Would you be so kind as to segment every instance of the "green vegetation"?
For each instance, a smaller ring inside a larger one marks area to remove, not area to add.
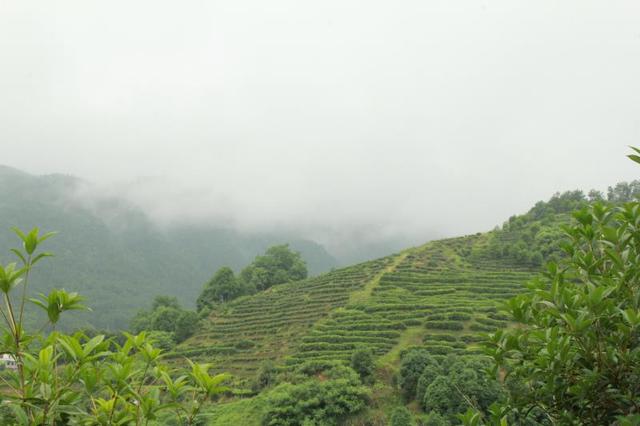
[[[253,262],[244,268],[238,277],[235,276],[233,270],[226,266],[219,269],[205,286],[197,301],[197,308],[199,312],[207,309],[211,309],[214,305],[230,301],[244,295],[249,295],[259,291],[263,291],[275,285],[293,282],[305,279],[308,274],[306,263],[299,252],[293,252],[287,244],[269,247],[264,254],[256,257]]]
[[[576,190],[556,194],[547,202],[540,201],[528,212],[524,215],[511,217],[501,228],[492,233],[485,250],[476,254],[486,258],[501,259],[533,267],[540,267],[544,262],[557,261],[564,255],[559,243],[564,237],[564,233],[558,224],[568,224],[571,219],[571,213],[584,207],[592,202],[605,200],[604,195],[594,190],[585,195],[583,191]],[[629,183],[623,182],[608,188],[606,200],[610,203],[622,203],[635,200],[640,193],[640,181],[634,181]]]
[[[374,359],[373,354],[370,349],[366,348],[362,348],[354,352],[351,358],[351,368],[358,373],[363,381],[367,380],[373,375],[375,368]]]
[[[143,331],[151,331],[158,341],[162,343],[161,347],[167,350],[173,348],[175,344],[183,341],[192,335],[198,327],[199,318],[196,312],[183,309],[178,302],[177,298],[169,296],[158,296],[153,300],[151,311],[141,310],[135,315],[131,321],[131,328],[135,333],[139,333]]]
[[[411,412],[407,408],[403,406],[399,406],[394,409],[391,415],[389,425],[392,426],[414,426],[415,424],[412,417]]]
[[[275,383],[294,385],[292,375],[299,368],[310,363],[341,363],[358,371],[361,381],[372,390],[366,408],[339,422],[345,424],[384,424],[390,421],[396,407],[408,407],[412,423],[438,425],[459,424],[459,417],[472,406],[487,419],[502,417],[493,404],[508,401],[508,394],[500,381],[483,374],[488,365],[481,344],[485,334],[513,326],[514,320],[499,309],[503,303],[528,291],[525,284],[538,276],[538,265],[528,256],[513,255],[503,249],[523,237],[528,250],[563,261],[563,226],[572,223],[570,209],[588,204],[588,198],[577,192],[555,195],[549,202],[539,203],[527,214],[513,218],[502,228],[488,233],[437,241],[381,259],[342,269],[314,278],[272,287],[266,291],[215,306],[194,336],[176,348],[174,356],[186,355],[213,361],[236,374],[236,384],[260,393],[241,406],[250,405],[263,419],[269,405],[263,406]],[[618,185],[611,197],[626,197],[635,185]],[[230,416],[238,402],[230,402],[214,409]],[[269,362],[268,375],[264,376],[260,366]],[[509,389],[523,385],[517,381],[509,381]],[[240,345],[247,340],[254,342],[252,347]]]
[[[414,353],[423,354],[439,365],[444,365],[441,357],[470,358],[481,356],[477,344],[485,330],[493,331],[510,323],[498,310],[498,303],[524,291],[522,284],[536,275],[526,264],[499,259],[494,261],[481,255],[486,249],[490,235],[474,235],[467,237],[439,241],[389,257],[338,270],[314,278],[272,287],[266,291],[215,306],[194,336],[178,346],[172,354],[177,361],[184,355],[212,362],[235,375],[237,386],[259,394],[249,400],[229,402],[213,409],[212,413],[234,418],[236,408],[250,411],[261,418],[250,420],[260,423],[268,408],[268,394],[282,384],[294,384],[292,376],[302,366],[314,363],[338,362],[357,370],[363,383],[371,389],[371,397],[365,408],[342,420],[343,424],[387,424],[394,408],[407,403],[398,397],[400,378],[397,374],[404,359]],[[416,367],[415,388],[406,398],[415,414],[414,424],[446,424],[466,408],[458,399],[443,411],[425,412],[423,406],[429,372]],[[451,381],[449,370],[438,368],[432,379],[442,376]],[[265,381],[262,367],[266,361],[271,365]],[[482,376],[475,368],[470,376]],[[474,401],[481,400],[480,395],[473,394]],[[243,346],[248,339],[254,346]],[[459,386],[463,379],[455,381]]]
[[[291,251],[287,245],[280,245],[268,248],[264,255],[256,257],[252,263],[242,270],[240,277],[243,283],[259,291],[265,290],[276,284],[282,284],[302,280],[306,278],[308,274],[306,263],[302,258],[300,253]]]
[[[640,193],[640,182],[612,186],[607,195],[570,191],[539,203],[525,215],[512,217],[504,226],[489,233],[435,241],[397,254],[308,278],[302,256],[285,246],[270,247],[236,276],[230,267],[220,268],[206,285],[197,302],[199,313],[182,309],[177,298],[158,295],[149,310],[138,312],[131,325],[141,335],[106,339],[77,334],[69,348],[95,346],[99,354],[89,369],[111,368],[102,378],[122,369],[135,372],[127,379],[139,385],[135,395],[114,386],[97,387],[98,395],[127,421],[142,412],[152,422],[171,424],[170,402],[180,403],[184,419],[206,419],[211,424],[284,425],[350,425],[557,424],[635,424],[637,413],[640,377],[638,266],[640,241],[640,203],[626,201]],[[218,404],[207,403],[224,388],[200,366],[182,379],[169,372],[169,393],[159,392],[169,368],[149,359],[150,343],[169,351],[165,356],[173,367],[184,365],[186,356],[234,374],[233,391],[226,389]],[[80,352],[69,351],[59,333],[38,340],[39,347],[52,347],[53,368],[76,380],[85,367],[77,364]],[[36,300],[51,324],[58,324],[60,311],[80,307],[77,294],[55,290]],[[30,391],[47,404],[28,406],[24,395],[14,401],[24,410],[59,409],[57,416],[67,416],[61,395],[51,393],[56,379]],[[189,390],[199,397],[174,396],[170,386],[181,387],[180,380],[191,380]],[[102,402],[90,407],[86,396],[81,396],[82,415],[98,417]],[[4,267],[0,279],[10,283],[18,268]],[[555,261],[541,277],[539,264],[550,259]],[[146,401],[147,412],[132,405],[133,400]],[[20,345],[19,327],[8,328]],[[25,264],[42,258],[22,256]],[[84,381],[73,390],[82,392]]]
[[[22,265],[13,262],[0,266],[0,290],[4,302],[0,312],[4,321],[1,352],[16,362],[16,369],[1,371],[3,408],[0,414],[3,424],[22,425],[51,425],[74,424],[97,425],[165,424],[194,425],[203,422],[202,407],[213,398],[229,390],[223,383],[230,377],[225,374],[210,376],[208,364],[192,364],[189,372],[174,371],[161,363],[162,351],[154,347],[144,333],[135,336],[126,334],[123,345],[106,339],[102,334],[91,338],[81,333],[70,335],[55,331],[61,317],[65,312],[86,309],[81,303],[83,299],[78,294],[55,289],[36,298],[28,298],[30,278],[37,263],[51,254],[38,251],[39,246],[53,234],[40,235],[36,227],[29,234],[15,230],[22,242],[22,248],[11,250]],[[42,309],[47,319],[45,325],[50,331],[48,335],[30,334],[25,326],[25,305],[27,301]],[[157,309],[167,308],[165,303],[174,304],[172,299],[159,298]]]
[[[90,193],[91,185],[79,179],[61,175],[34,176],[0,165],[0,247],[10,247],[14,238],[10,230],[13,225],[27,230],[37,226],[58,231],[60,236],[48,242],[50,250],[56,253],[56,261],[44,263],[34,273],[34,291],[44,292],[63,287],[71,291],[80,292],[92,302],[92,313],[79,312],[62,320],[58,327],[69,330],[80,328],[114,330],[126,328],[132,316],[155,295],[164,294],[177,297],[184,307],[193,308],[204,283],[209,279],[214,271],[225,265],[238,270],[251,262],[254,257],[270,246],[288,240],[293,249],[302,253],[312,275],[327,271],[338,264],[320,245],[292,235],[276,234],[247,235],[222,227],[194,225],[177,225],[164,229],[157,226],[139,209],[122,199],[101,194]],[[28,319],[36,326],[35,310],[31,309]],[[9,262],[9,258],[0,253],[0,261]]]
[[[522,386],[512,394],[507,406],[517,421],[525,421],[528,417],[549,419],[554,423],[595,425],[614,424],[619,417],[637,414],[640,391],[640,348],[638,339],[640,327],[640,289],[636,281],[640,273],[640,203],[634,202],[616,208],[598,203],[574,213],[577,224],[564,229],[572,241],[565,246],[566,256],[560,264],[549,263],[547,275],[529,284],[530,291],[509,301],[508,308],[514,319],[527,326],[497,332],[490,337],[489,352],[497,365]]]
[[[217,271],[209,282],[205,286],[202,292],[198,297],[196,305],[199,312],[205,309],[210,309],[216,304],[230,301],[242,295],[251,293],[242,284],[238,278],[236,278],[232,269],[228,267],[222,267]]]
[[[303,365],[299,370],[302,377],[294,379],[292,383],[282,383],[267,395],[267,409],[263,419],[263,424],[271,426],[282,425],[300,425],[304,424],[333,425],[348,416],[364,409],[369,397],[370,391],[361,384],[358,374],[351,369],[340,364],[308,369]]]

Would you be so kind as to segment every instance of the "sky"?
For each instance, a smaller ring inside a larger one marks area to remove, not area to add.
[[[638,169],[624,157],[630,145],[640,145],[640,1],[538,0],[421,0],[417,1],[329,0],[318,2],[294,0],[154,1],[38,1],[0,0],[0,163],[37,174],[64,173],[88,179],[99,193],[123,195],[141,205],[161,224],[191,221],[222,223],[247,231],[289,229],[335,247],[355,236],[364,240],[399,239],[414,244],[433,237],[460,235],[489,229],[560,190],[599,188],[639,177]]]

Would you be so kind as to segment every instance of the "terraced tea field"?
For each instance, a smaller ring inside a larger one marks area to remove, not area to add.
[[[269,360],[278,361],[292,352],[304,334],[318,321],[327,317],[330,312],[347,304],[352,292],[360,290],[382,273],[392,262],[393,258],[382,259],[327,273],[317,277],[294,283],[276,286],[255,295],[238,299],[211,313],[209,322],[197,334],[181,345],[175,355],[213,362],[218,368],[241,377],[253,374],[259,367],[262,362]]]
[[[176,354],[212,362],[220,369],[242,377],[252,377],[263,361],[271,360],[285,367],[292,367],[309,360],[349,360],[354,351],[362,347],[371,348],[381,362],[395,360],[400,353],[412,346],[420,346],[435,354],[471,352],[480,334],[507,325],[506,319],[497,309],[497,302],[511,297],[521,291],[522,285],[535,275],[528,267],[479,255],[487,240],[487,234],[438,241],[388,257],[332,272],[312,279],[274,287],[269,291],[235,301],[211,315],[206,327],[180,347]]]

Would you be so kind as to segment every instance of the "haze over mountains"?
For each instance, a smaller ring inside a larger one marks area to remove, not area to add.
[[[126,327],[128,321],[135,311],[147,305],[153,296],[159,294],[176,295],[185,306],[192,306],[203,285],[218,268],[225,265],[239,270],[270,245],[289,242],[294,249],[300,251],[307,262],[311,274],[318,274],[338,265],[338,261],[317,243],[288,234],[244,233],[213,225],[185,224],[162,228],[150,220],[144,212],[121,198],[95,194],[91,197],[85,196],[91,185],[77,178],[63,175],[34,176],[6,166],[0,166],[0,246],[8,249],[0,254],[2,261],[9,261],[8,248],[17,245],[17,240],[10,229],[13,225],[25,230],[37,226],[46,231],[56,230],[60,234],[46,243],[47,249],[55,254],[55,261],[43,261],[34,281],[34,289],[41,291],[54,287],[81,292],[90,302],[93,312],[89,314],[78,314],[82,321],[99,328],[113,328]]]

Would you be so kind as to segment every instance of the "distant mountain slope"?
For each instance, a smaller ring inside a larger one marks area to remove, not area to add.
[[[0,167],[0,260],[7,261],[11,258],[8,251],[18,241],[9,229],[14,226],[25,229],[37,226],[46,231],[54,230],[60,233],[45,244],[46,251],[55,252],[56,260],[44,260],[33,278],[33,289],[39,291],[54,287],[81,292],[93,309],[91,313],[74,315],[74,321],[67,326],[89,325],[100,328],[124,328],[135,311],[149,304],[154,295],[161,294],[175,295],[187,306],[193,305],[204,284],[223,264],[239,270],[270,245],[287,242],[307,260],[310,272],[315,275],[336,266],[336,261],[317,243],[284,235],[244,235],[232,230],[192,225],[163,230],[156,227],[143,212],[120,199],[94,196],[90,203],[77,193],[87,184],[77,178],[61,175],[35,176],[4,166]]]

